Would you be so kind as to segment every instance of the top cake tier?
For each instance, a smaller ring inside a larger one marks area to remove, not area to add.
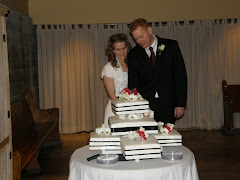
[[[149,110],[149,102],[147,100],[143,99],[139,99],[134,101],[124,100],[112,100],[112,110],[115,115],[127,114],[140,113],[147,113]]]

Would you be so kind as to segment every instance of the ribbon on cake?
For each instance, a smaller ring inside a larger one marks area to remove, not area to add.
[[[136,127],[125,127],[123,128],[111,128],[111,132],[125,132],[136,131],[140,128]],[[143,128],[146,130],[158,130],[158,127],[156,126],[144,126]]]

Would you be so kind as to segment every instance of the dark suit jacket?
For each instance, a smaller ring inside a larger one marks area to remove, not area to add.
[[[179,47],[177,41],[168,39],[158,38],[158,47],[163,44],[165,47],[161,54],[157,50],[155,61],[155,68],[153,68],[150,59],[145,51],[145,49],[138,45],[137,45],[129,52],[127,60],[128,64],[128,85],[129,89],[136,88],[145,100],[146,98],[150,103],[150,108],[155,111],[157,109],[171,113],[172,117],[174,116],[173,111],[175,107],[186,107],[187,91],[187,78],[185,66],[183,58]],[[154,103],[156,91],[159,96],[159,100],[158,104]]]

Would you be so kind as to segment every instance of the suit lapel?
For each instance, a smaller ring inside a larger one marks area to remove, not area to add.
[[[156,54],[156,58],[159,59],[160,59],[159,50],[158,52],[158,47],[162,44],[161,39],[157,36],[156,36],[158,39],[157,49]]]
[[[158,42],[156,54],[156,60],[159,61],[162,59],[165,49],[160,53],[158,49],[158,47],[162,46],[160,45],[165,45],[165,44],[162,39],[157,36],[156,37],[158,38]]]

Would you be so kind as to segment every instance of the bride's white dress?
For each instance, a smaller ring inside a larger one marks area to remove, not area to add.
[[[120,92],[120,91],[126,87],[127,87],[128,81],[128,72],[123,72],[123,71],[120,65],[119,64],[119,68],[116,68],[112,67],[111,63],[109,61],[103,68],[101,75],[102,79],[104,77],[102,76],[110,77],[114,79],[115,91],[116,91],[115,93],[116,97]],[[111,106],[111,101],[110,99],[107,105],[105,110],[104,123],[106,125],[108,125],[108,117],[112,116],[116,116],[115,115],[112,111]]]

